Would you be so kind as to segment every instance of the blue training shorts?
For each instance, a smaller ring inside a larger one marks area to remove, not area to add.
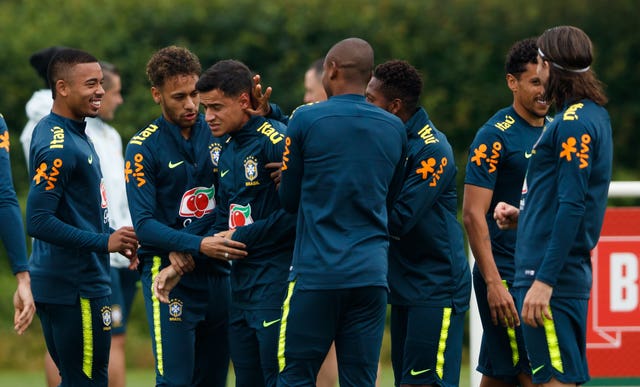
[[[515,385],[520,384],[517,375],[521,373],[530,375],[531,371],[528,362],[528,358],[524,343],[521,326],[511,328],[503,326],[502,324],[494,325],[492,321],[487,296],[487,290],[485,281],[479,271],[473,270],[473,282],[476,299],[483,328],[483,332],[478,363],[476,370],[484,375]]]
[[[586,331],[588,299],[568,298],[556,298],[552,297],[550,302],[551,312],[553,320],[546,320],[543,327],[534,328],[525,324],[521,324],[532,371],[532,379],[534,384],[546,383],[553,377],[564,383],[575,383],[579,385],[586,383],[589,379],[588,366],[586,356]],[[516,297],[518,310],[521,314],[523,302],[529,288],[517,288],[514,293]]]
[[[466,312],[457,312],[450,307],[408,306],[392,305],[391,314],[391,355],[396,385],[405,384],[447,386],[459,386],[464,328],[464,319]]]

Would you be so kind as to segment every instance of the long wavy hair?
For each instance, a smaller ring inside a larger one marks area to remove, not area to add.
[[[539,51],[543,60],[550,62],[548,83],[545,89],[545,99],[551,102],[559,111],[564,106],[586,98],[602,106],[609,102],[604,92],[604,86],[597,78],[595,72],[590,68],[593,61],[593,48],[591,40],[581,29],[571,26],[559,26],[547,30],[536,40]]]

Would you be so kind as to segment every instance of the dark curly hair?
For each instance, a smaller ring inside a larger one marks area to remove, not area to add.
[[[406,61],[398,60],[393,60],[380,64],[375,68],[373,76],[381,82],[380,92],[389,100],[398,99],[402,100],[408,111],[414,110],[417,106],[421,93],[423,84],[422,79],[418,71]]]
[[[146,74],[152,86],[157,87],[162,87],[167,79],[179,75],[195,75],[199,76],[202,70],[200,62],[197,56],[187,49],[182,47],[174,46],[170,46],[162,49],[153,54],[146,66]]]
[[[520,75],[526,71],[526,64],[532,64],[537,65],[537,47],[535,38],[528,38],[516,42],[510,49],[506,57],[505,64],[505,74],[511,74],[519,79]]]

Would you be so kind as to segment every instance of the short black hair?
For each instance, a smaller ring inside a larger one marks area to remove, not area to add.
[[[196,89],[200,92],[206,92],[217,89],[223,92],[226,96],[235,97],[240,95],[245,92],[251,93],[253,85],[253,75],[249,68],[242,62],[235,60],[222,60],[209,67],[200,77],[196,84]]]
[[[30,56],[29,61],[30,65],[35,69],[38,74],[44,81],[47,88],[49,88],[50,84],[47,72],[48,66],[52,58],[60,51],[67,47],[59,46],[52,46],[36,51]]]
[[[517,78],[523,73],[526,72],[526,68],[527,64],[537,64],[537,47],[535,38],[528,38],[519,41],[513,44],[508,53],[505,60],[505,74],[511,74]]]
[[[71,48],[64,48],[54,55],[49,64],[47,72],[49,80],[49,85],[52,92],[52,96],[55,100],[56,94],[55,85],[57,81],[63,79],[66,75],[67,70],[74,65],[86,63],[98,63],[97,58],[85,51]]]
[[[417,106],[421,93],[423,84],[422,79],[418,71],[406,61],[398,60],[393,60],[380,64],[375,68],[373,76],[381,82],[380,92],[390,101],[397,98],[403,101],[408,111],[414,110]]]

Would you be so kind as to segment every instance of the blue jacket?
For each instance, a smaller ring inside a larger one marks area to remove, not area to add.
[[[420,305],[438,307],[452,307],[459,311],[468,310],[471,288],[471,277],[464,246],[462,229],[457,219],[456,166],[452,150],[445,135],[436,129],[425,110],[421,108],[406,123],[408,140],[407,164],[401,191],[393,206],[389,219],[389,231],[392,236],[389,257],[389,283],[390,291],[389,303],[397,305]]]
[[[270,176],[271,170],[265,169],[265,164],[272,162],[281,162],[284,149],[284,134],[286,127],[279,122],[271,122],[262,117],[253,117],[239,130],[229,136],[219,162],[219,204],[216,210],[216,231],[235,229],[233,239],[247,244],[248,257],[232,262],[231,277],[232,301],[245,308],[280,308],[284,298],[293,249],[295,228],[295,215],[285,212],[281,207],[275,185]]]
[[[26,245],[22,215],[13,185],[10,161],[10,145],[9,132],[2,114],[0,114],[0,219],[2,219],[2,224],[0,227],[0,238],[7,251],[12,271],[14,274],[28,270]]]
[[[293,114],[289,122],[279,192],[284,209],[298,214],[294,254],[290,279],[295,280],[300,289],[335,289],[371,286],[387,286],[388,252],[388,211],[402,182],[407,142],[406,132],[401,119],[365,101],[363,95],[340,95],[331,97],[328,101],[299,107]]]
[[[612,129],[607,111],[590,100],[583,100],[564,108],[545,129],[534,147],[522,193],[516,245],[515,264],[516,269],[514,287],[529,287],[535,279],[553,287],[553,297],[589,298],[592,280],[590,252],[595,246],[599,238],[607,203],[608,191],[612,170]]]
[[[78,296],[85,298],[103,297],[111,294],[109,268],[108,241],[110,234],[106,196],[100,170],[100,161],[85,131],[85,122],[78,122],[52,113],[43,118],[35,128],[31,143],[29,164],[31,183],[27,201],[27,231],[34,238],[30,267],[33,296],[36,301],[40,302],[73,305],[78,300]]]
[[[221,142],[213,136],[202,114],[191,129],[191,134],[188,140],[183,138],[180,132],[180,128],[161,117],[133,136],[127,146],[125,154],[125,177],[128,201],[134,228],[141,245],[138,253],[143,264],[157,255],[163,258],[163,266],[168,264],[168,254],[172,251],[180,251],[192,254],[197,264],[213,265],[222,273],[228,273],[229,266],[226,262],[198,255],[201,241],[214,223],[217,192],[217,165],[222,146]]]

